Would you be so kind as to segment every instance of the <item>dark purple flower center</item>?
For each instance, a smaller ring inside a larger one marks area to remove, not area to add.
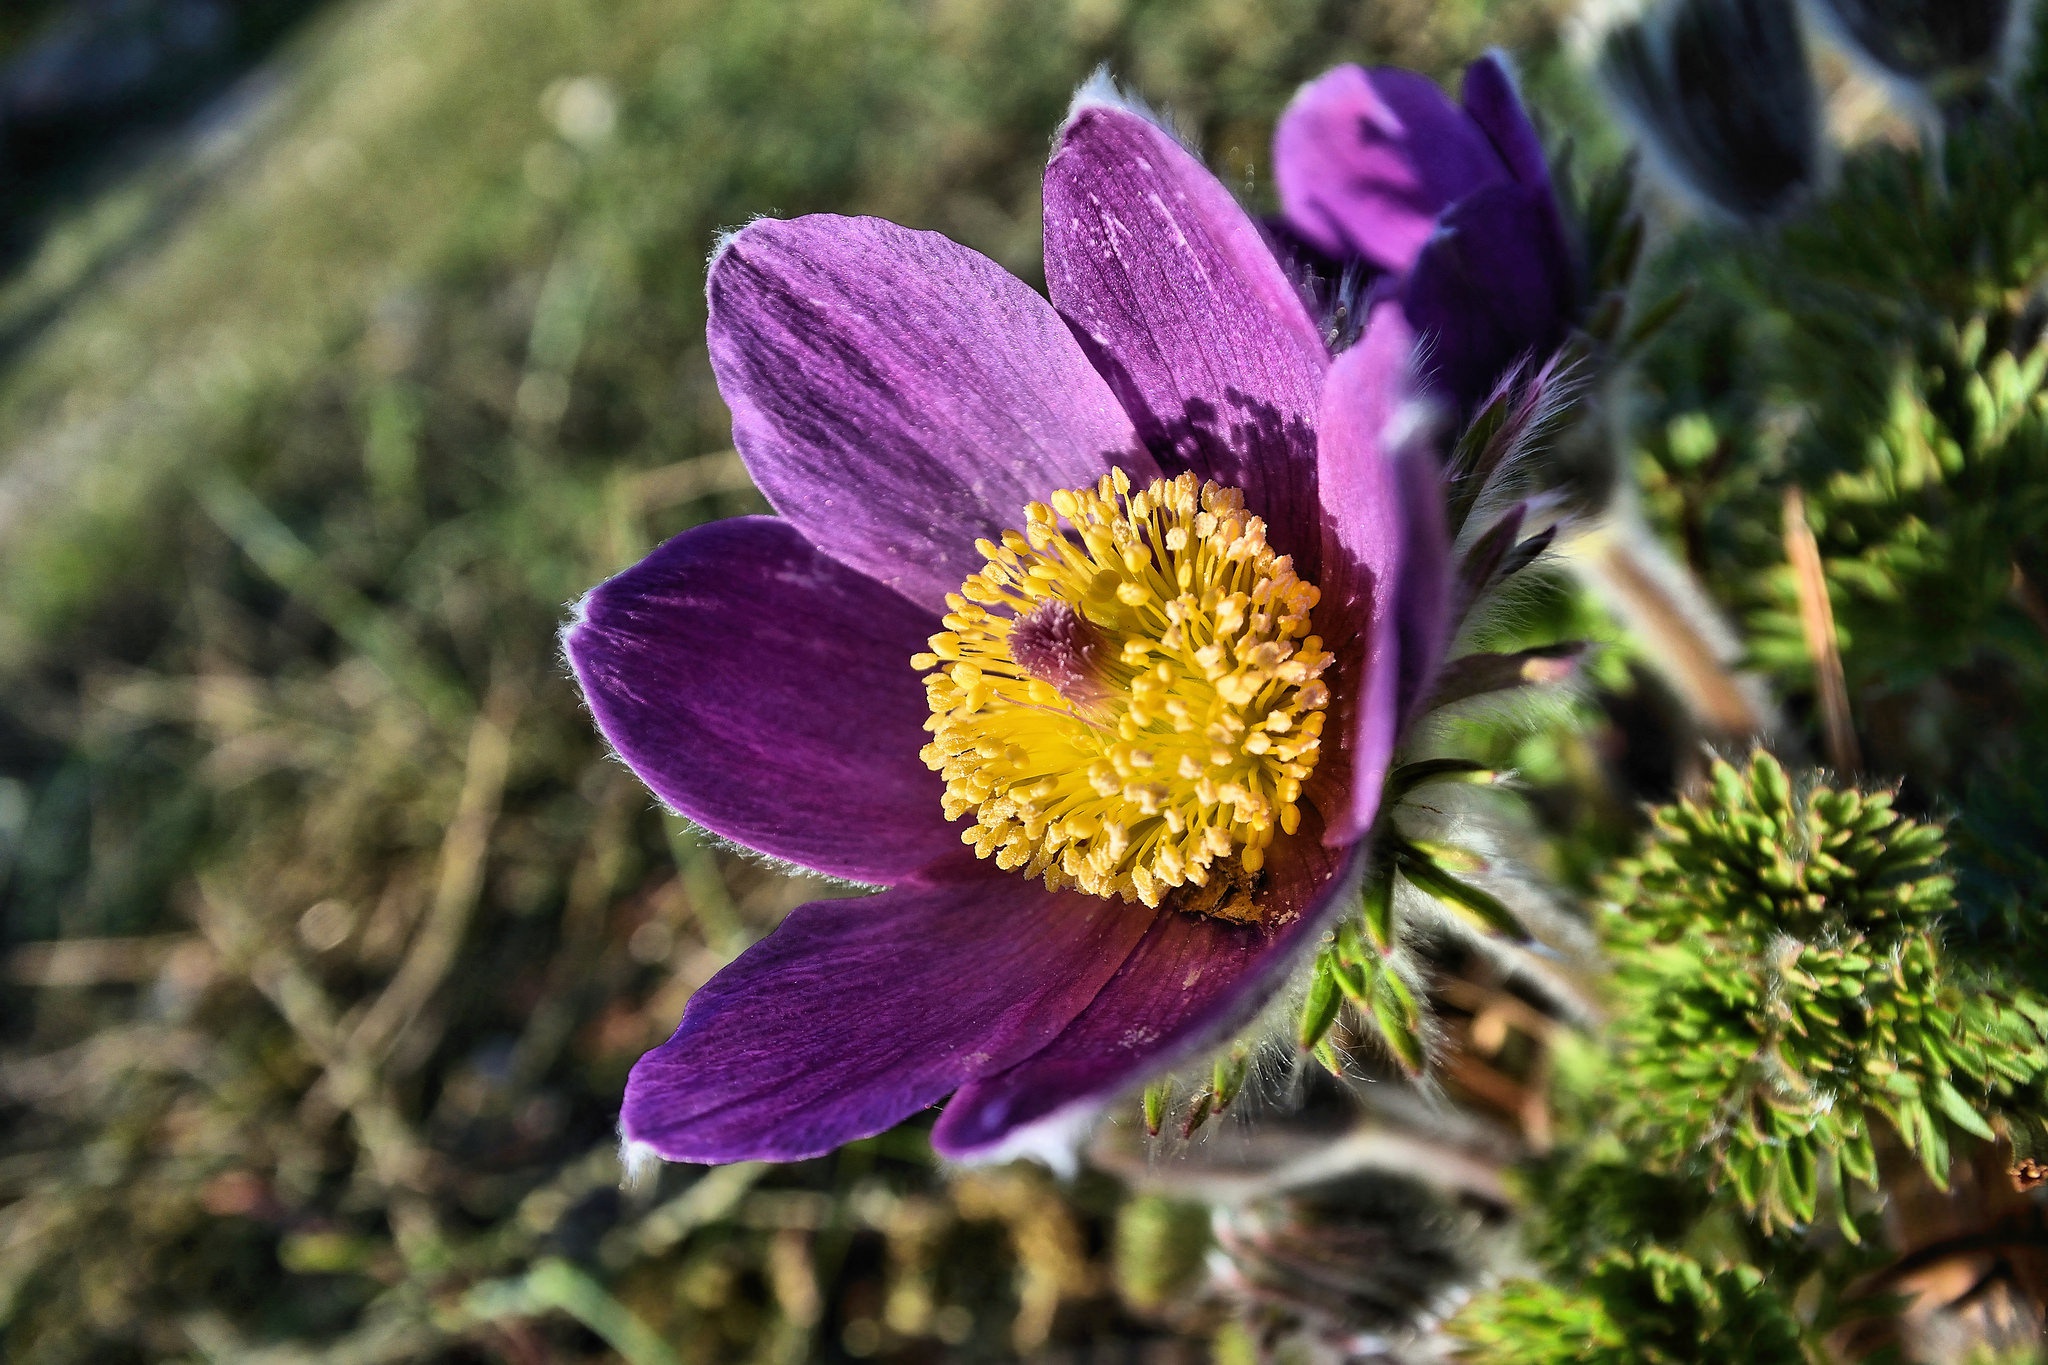
[[[1013,624],[1008,637],[1011,657],[1025,673],[1053,687],[1078,710],[1100,709],[1112,694],[1103,674],[1108,652],[1102,633],[1065,600],[1051,599],[1041,603]]]

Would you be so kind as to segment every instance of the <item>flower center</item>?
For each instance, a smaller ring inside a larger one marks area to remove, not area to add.
[[[1182,909],[1231,919],[1256,920],[1255,883],[1273,838],[1298,830],[1302,787],[1317,761],[1330,690],[1320,678],[1333,659],[1309,631],[1319,592],[1266,544],[1264,522],[1245,511],[1243,492],[1185,474],[1136,491],[1120,469],[1091,489],[1061,490],[1025,509],[1025,529],[976,546],[988,563],[948,597],[944,629],[912,663],[926,675],[932,738],[921,757],[944,776],[946,818],[978,812],[964,839],[981,855],[1063,887],[1157,905],[1175,888],[1196,888],[1175,900]]]

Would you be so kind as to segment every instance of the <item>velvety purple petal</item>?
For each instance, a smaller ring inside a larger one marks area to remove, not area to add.
[[[801,908],[693,995],[675,1035],[636,1064],[628,1081],[622,1117],[623,1136],[675,1161],[798,1160],[882,1131],[976,1078],[996,1072],[1039,1050],[1086,1008],[1127,959],[1158,913],[1118,900],[1049,891],[1042,884],[961,855],[929,881],[921,879],[872,897],[815,902]]]
[[[1048,290],[1138,425],[1139,432],[1170,473],[1186,469],[1245,490],[1249,509],[1266,519],[1272,544],[1301,557],[1303,571],[1313,570],[1315,513],[1313,423],[1328,352],[1299,292],[1278,264],[1258,229],[1222,184],[1178,143],[1140,115],[1112,105],[1083,105],[1064,130],[1045,177],[1045,258]]]
[[[1085,1114],[1245,1028],[1285,980],[1356,886],[1357,849],[1328,849],[1304,821],[1302,836],[1278,842],[1267,873],[1270,903],[1293,918],[1270,930],[1168,911],[1162,912],[1129,958],[1089,1006],[1047,1047],[1006,1070],[964,1086],[947,1107],[933,1130],[933,1146],[941,1154],[962,1159],[1000,1155],[1025,1128],[1058,1126],[1065,1118]]]
[[[708,286],[710,355],[721,393],[732,411],[735,443],[762,492],[817,548],[933,609],[982,563],[972,542],[1022,525],[1025,506],[1059,488],[1085,486],[1116,464],[1144,479],[1153,472],[1119,404],[1047,302],[990,260],[935,233],[914,231],[875,219],[818,215],[790,221],[759,220],[733,237],[713,263]]]
[[[1330,256],[1357,256],[1395,273],[1409,270],[1445,207],[1487,185],[1508,180],[1508,171],[1488,134],[1426,76],[1395,68],[1364,69],[1348,65],[1334,69],[1303,88],[1286,109],[1276,130],[1274,156],[1276,185],[1283,210],[1297,232]]]
[[[1386,303],[1375,309],[1360,340],[1335,360],[1326,384],[1319,427],[1325,570],[1315,622],[1338,661],[1336,733],[1347,741],[1345,788],[1327,820],[1329,837],[1344,843],[1364,836],[1376,818],[1380,790],[1397,741],[1402,707],[1400,618],[1404,551],[1410,528],[1393,450],[1403,425],[1415,419],[1403,407],[1412,402],[1412,338],[1397,307]],[[1316,777],[1334,756],[1326,755]]]
[[[1401,294],[1407,318],[1426,350],[1425,378],[1461,412],[1485,397],[1512,363],[1529,354],[1545,355],[1561,341],[1575,302],[1574,266],[1548,190],[1505,184],[1487,188],[1453,206],[1420,256]]]
[[[1540,137],[1520,99],[1512,71],[1503,55],[1494,51],[1472,63],[1466,70],[1461,94],[1463,106],[1472,120],[1488,137],[1513,177],[1526,186],[1547,188],[1551,184],[1548,160]]]
[[[1447,518],[1444,475],[1431,443],[1418,440],[1408,443],[1395,454],[1395,477],[1399,492],[1404,530],[1396,619],[1399,636],[1399,727],[1405,728],[1428,699],[1442,666],[1454,629],[1455,572]]]
[[[892,883],[959,847],[959,833],[941,814],[942,780],[919,759],[928,709],[921,680],[909,663],[938,625],[934,617],[888,589],[812,549],[792,525],[774,518],[750,517],[710,523],[674,538],[588,595],[564,639],[570,662],[604,736],[635,772],[670,806],[724,838],[824,873],[866,882]]]

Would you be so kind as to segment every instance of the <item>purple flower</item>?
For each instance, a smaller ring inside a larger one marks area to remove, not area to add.
[[[1423,348],[1426,379],[1462,411],[1487,395],[1504,372],[1524,356],[1545,356],[1559,344],[1578,304],[1579,274],[1558,207],[1542,145],[1502,59],[1491,54],[1468,67],[1460,106],[1418,73],[1392,68],[1338,67],[1303,88],[1285,111],[1275,135],[1275,176],[1286,230],[1337,267],[1376,272],[1373,300],[1397,307]]]
[[[933,1144],[957,1158],[1028,1149],[1160,1072],[1241,1032],[1345,904],[1401,722],[1443,653],[1451,594],[1435,461],[1387,448],[1409,357],[1390,331],[1333,359],[1294,287],[1227,190],[1169,135],[1124,107],[1082,102],[1065,127],[1044,181],[1047,301],[986,259],[940,236],[863,218],[757,221],[726,242],[709,272],[709,350],[742,457],[779,516],[731,519],[686,532],[589,594],[565,636],[569,658],[604,736],[667,804],[720,836],[775,858],[884,890],[806,905],[694,995],[673,1038],[636,1064],[624,1097],[623,1134],[670,1160],[800,1159],[881,1130],[952,1095]]]

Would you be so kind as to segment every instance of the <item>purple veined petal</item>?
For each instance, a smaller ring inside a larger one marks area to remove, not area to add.
[[[1453,634],[1456,583],[1446,506],[1444,472],[1431,443],[1415,438],[1394,451],[1395,471],[1404,528],[1402,561],[1395,618],[1399,633],[1398,732],[1413,721],[1432,693]]]
[[[710,355],[721,393],[732,411],[735,443],[762,492],[818,549],[935,610],[983,562],[972,543],[1022,525],[1025,506],[1058,488],[1086,486],[1117,465],[1142,482],[1156,473],[1118,402],[1047,302],[990,260],[941,236],[873,219],[817,215],[789,221],[759,220],[732,237],[712,264],[708,286]]]
[[[1407,318],[1427,354],[1425,379],[1462,413],[1485,398],[1508,368],[1524,356],[1548,354],[1563,338],[1576,295],[1574,262],[1547,187],[1532,189],[1516,183],[1488,187],[1450,208],[1400,291]]]
[[[930,613],[812,548],[792,525],[771,517],[746,517],[711,523],[684,533],[589,593],[565,634],[566,652],[603,735],[626,762],[670,807],[725,838],[826,874],[873,883],[893,883],[959,847],[959,832],[942,817],[942,780],[919,759],[929,707],[911,660],[939,624]]]
[[[1295,917],[1272,930],[1168,911],[1161,913],[1119,972],[1056,1040],[1027,1059],[963,1087],[945,1109],[933,1131],[933,1148],[948,1157],[983,1161],[1041,1149],[1038,1135],[1059,1132],[1097,1112],[1102,1105],[1232,1036],[1250,1023],[1355,890],[1360,861],[1358,847],[1328,848],[1305,819],[1300,837],[1276,842],[1267,874],[1275,908]]]
[[[1471,64],[1466,70],[1461,95],[1463,106],[1473,122],[1485,133],[1513,177],[1526,186],[1548,190],[1551,184],[1549,164],[1542,141],[1521,100],[1513,73],[1505,55],[1494,50]]]
[[[1326,254],[1339,258],[1357,256],[1396,274],[1410,269],[1444,208],[1484,186],[1508,179],[1508,171],[1488,134],[1426,76],[1395,68],[1365,69],[1349,65],[1336,68],[1301,89],[1284,113],[1275,134],[1275,181],[1283,211],[1298,233]]]
[[[1328,352],[1299,292],[1280,267],[1257,227],[1220,182],[1169,135],[1135,112],[1113,105],[1083,103],[1068,121],[1045,176],[1045,263],[1050,297],[1078,334],[1169,474],[1187,470],[1245,490],[1248,508],[1265,519],[1273,545],[1296,556],[1299,569],[1312,579],[1315,554],[1313,424]]]
[[[692,996],[675,1035],[637,1062],[627,1082],[622,1119],[624,1137],[674,1161],[800,1160],[882,1131],[977,1078],[1001,1070],[1040,1049],[1081,1013],[1125,962],[1159,912],[1118,900],[1048,890],[1041,884],[962,854],[922,878],[871,897],[815,902],[802,907]]]
[[[1340,803],[1329,811],[1326,837],[1343,843],[1363,838],[1377,817],[1380,791],[1395,748],[1403,709],[1401,616],[1406,544],[1411,528],[1394,451],[1404,428],[1416,421],[1411,374],[1414,342],[1396,305],[1384,302],[1373,310],[1360,341],[1336,358],[1327,380],[1319,426],[1325,574],[1315,622],[1339,662],[1334,732],[1347,741],[1344,755],[1326,753],[1314,777],[1335,759],[1349,765]]]

